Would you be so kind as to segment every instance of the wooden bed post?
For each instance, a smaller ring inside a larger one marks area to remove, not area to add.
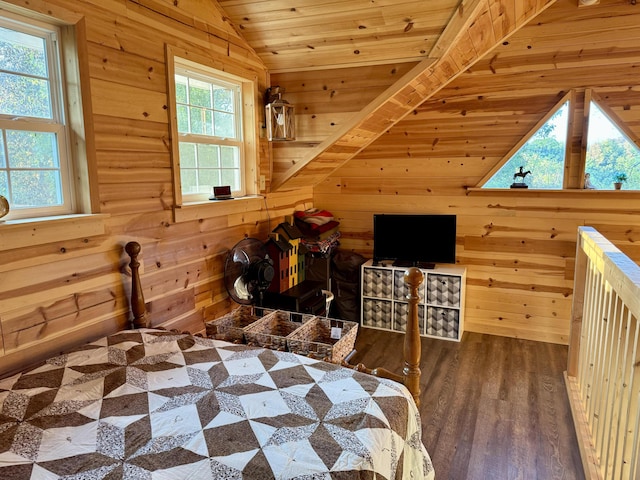
[[[417,406],[420,407],[420,382],[421,372],[420,368],[421,352],[421,340],[419,328],[418,313],[418,308],[419,296],[418,289],[423,280],[423,273],[417,268],[413,267],[405,272],[404,278],[405,282],[409,287],[410,291],[407,297],[409,303],[408,314],[404,344],[404,367],[403,369],[404,383],[411,393]]]
[[[139,270],[140,264],[138,261],[138,256],[141,250],[141,245],[137,242],[133,241],[126,244],[125,249],[131,260],[130,264],[132,278],[130,303],[133,315],[133,319],[131,320],[133,328],[144,328],[148,327],[148,321],[146,317],[146,308],[139,275]]]
[[[418,306],[419,298],[418,289],[424,278],[422,273],[417,267],[411,267],[405,272],[404,281],[409,288],[408,301],[408,313],[403,352],[404,362],[403,375],[398,374],[381,367],[370,369],[361,363],[355,365],[349,364],[349,358],[356,353],[355,350],[343,360],[342,365],[346,367],[355,369],[378,377],[390,379],[405,385],[411,394],[417,406],[420,406],[420,382],[421,372],[420,368],[421,354],[421,340],[418,317]]]

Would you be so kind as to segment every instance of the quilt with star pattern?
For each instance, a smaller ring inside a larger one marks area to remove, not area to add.
[[[154,329],[122,331],[51,359],[35,369],[0,380],[0,479],[142,479],[155,480],[198,479],[434,479],[430,458],[422,443],[419,412],[404,385],[304,356]]]

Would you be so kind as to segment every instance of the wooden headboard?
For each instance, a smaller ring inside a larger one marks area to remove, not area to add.
[[[377,376],[397,381],[405,385],[412,395],[417,406],[420,406],[420,377],[421,343],[418,319],[418,306],[419,298],[418,289],[423,280],[423,275],[419,269],[412,267],[407,270],[404,279],[409,288],[408,303],[408,316],[403,350],[404,366],[402,374],[397,374],[383,368],[370,369],[362,364],[354,365],[343,362],[343,366],[351,368]],[[140,264],[138,259],[141,249],[140,244],[132,241],[126,244],[125,249],[130,258],[131,276],[132,280],[130,301],[132,314],[132,328],[145,328],[149,326],[146,312],[145,303],[139,273]]]

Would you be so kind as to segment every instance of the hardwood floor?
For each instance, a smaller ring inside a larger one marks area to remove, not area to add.
[[[503,480],[528,479],[551,480],[556,479],[581,480],[584,476],[563,377],[567,359],[567,346],[465,332],[461,343],[427,338],[422,339],[421,413],[423,426],[423,441],[433,460],[437,480]],[[369,367],[383,366],[397,372],[401,372],[403,335],[391,332],[361,328],[356,345],[357,353],[351,361],[364,363]]]

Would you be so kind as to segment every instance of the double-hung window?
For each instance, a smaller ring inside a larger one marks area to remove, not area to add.
[[[228,76],[219,75],[211,69],[197,66],[175,57],[175,103],[177,124],[180,186],[182,202],[188,202],[206,200],[211,194],[214,186],[230,186],[233,196],[242,196],[246,194],[245,169],[245,156],[243,136],[242,107],[242,83]]]
[[[68,150],[69,136],[64,107],[64,95],[59,38],[60,32],[56,26],[33,20],[23,21],[13,17],[2,17],[0,21],[0,194],[7,198],[11,209],[9,218],[38,217],[71,213],[74,209],[74,195],[71,170],[72,166]]]

